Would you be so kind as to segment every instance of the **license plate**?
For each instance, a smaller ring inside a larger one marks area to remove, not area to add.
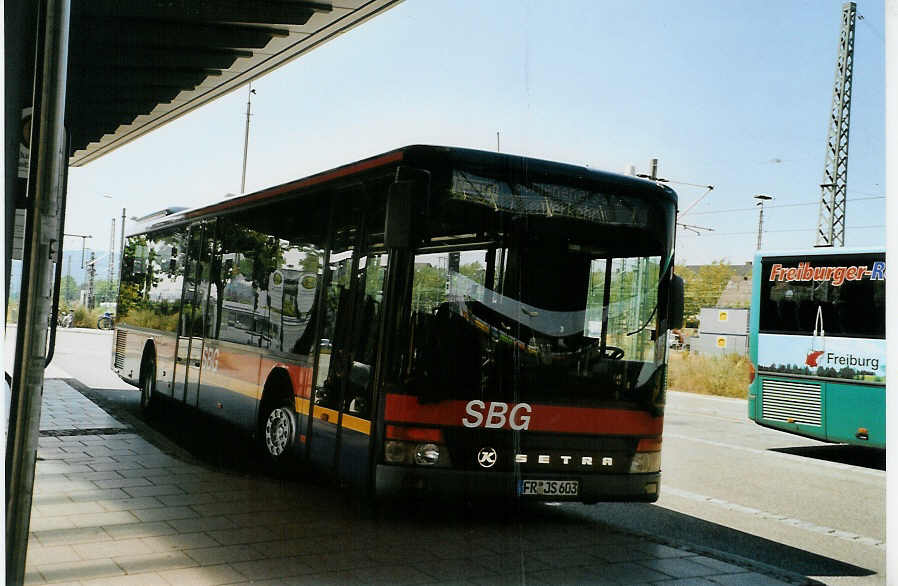
[[[525,479],[520,482],[519,493],[523,496],[533,495],[538,496],[561,497],[574,496],[578,496],[579,492],[579,481],[575,480],[551,480]]]

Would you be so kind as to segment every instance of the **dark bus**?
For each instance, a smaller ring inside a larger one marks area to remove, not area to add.
[[[682,321],[682,281],[673,275],[676,195],[671,189],[646,180],[530,158],[449,147],[410,146],[285,184],[167,216],[130,234],[123,256],[112,368],[122,379],[140,388],[142,408],[172,409],[172,400],[233,423],[254,435],[273,467],[309,466],[372,497],[404,495],[584,501],[653,501],[658,498],[669,329]]]

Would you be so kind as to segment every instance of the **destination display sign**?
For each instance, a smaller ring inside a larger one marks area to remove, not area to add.
[[[801,262],[795,267],[790,267],[779,264],[773,264],[770,269],[768,280],[772,282],[776,281],[785,282],[807,282],[812,281],[819,282],[828,281],[834,286],[840,286],[847,281],[859,281],[863,280],[878,281],[885,281],[885,261],[877,261],[872,263],[872,268],[866,265],[846,266],[815,266],[808,262]]]

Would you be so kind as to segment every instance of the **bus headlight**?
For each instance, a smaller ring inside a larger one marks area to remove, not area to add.
[[[638,452],[634,455],[629,472],[632,473],[646,473],[659,472],[661,467],[661,454],[660,450],[655,452]]]
[[[404,463],[406,460],[407,450],[405,442],[395,441],[387,441],[384,445],[384,457],[386,462],[391,463]]]
[[[432,443],[428,443],[426,444],[417,444],[415,451],[415,463],[421,465],[436,465],[440,460],[440,447]]]
[[[447,446],[431,442],[418,443],[394,440],[387,440],[384,444],[384,462],[388,464],[446,467],[450,466],[450,460]]]

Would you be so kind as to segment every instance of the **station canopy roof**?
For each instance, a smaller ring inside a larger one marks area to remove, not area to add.
[[[83,165],[317,47],[402,1],[394,0],[72,0],[65,124],[71,133],[70,166]]]

